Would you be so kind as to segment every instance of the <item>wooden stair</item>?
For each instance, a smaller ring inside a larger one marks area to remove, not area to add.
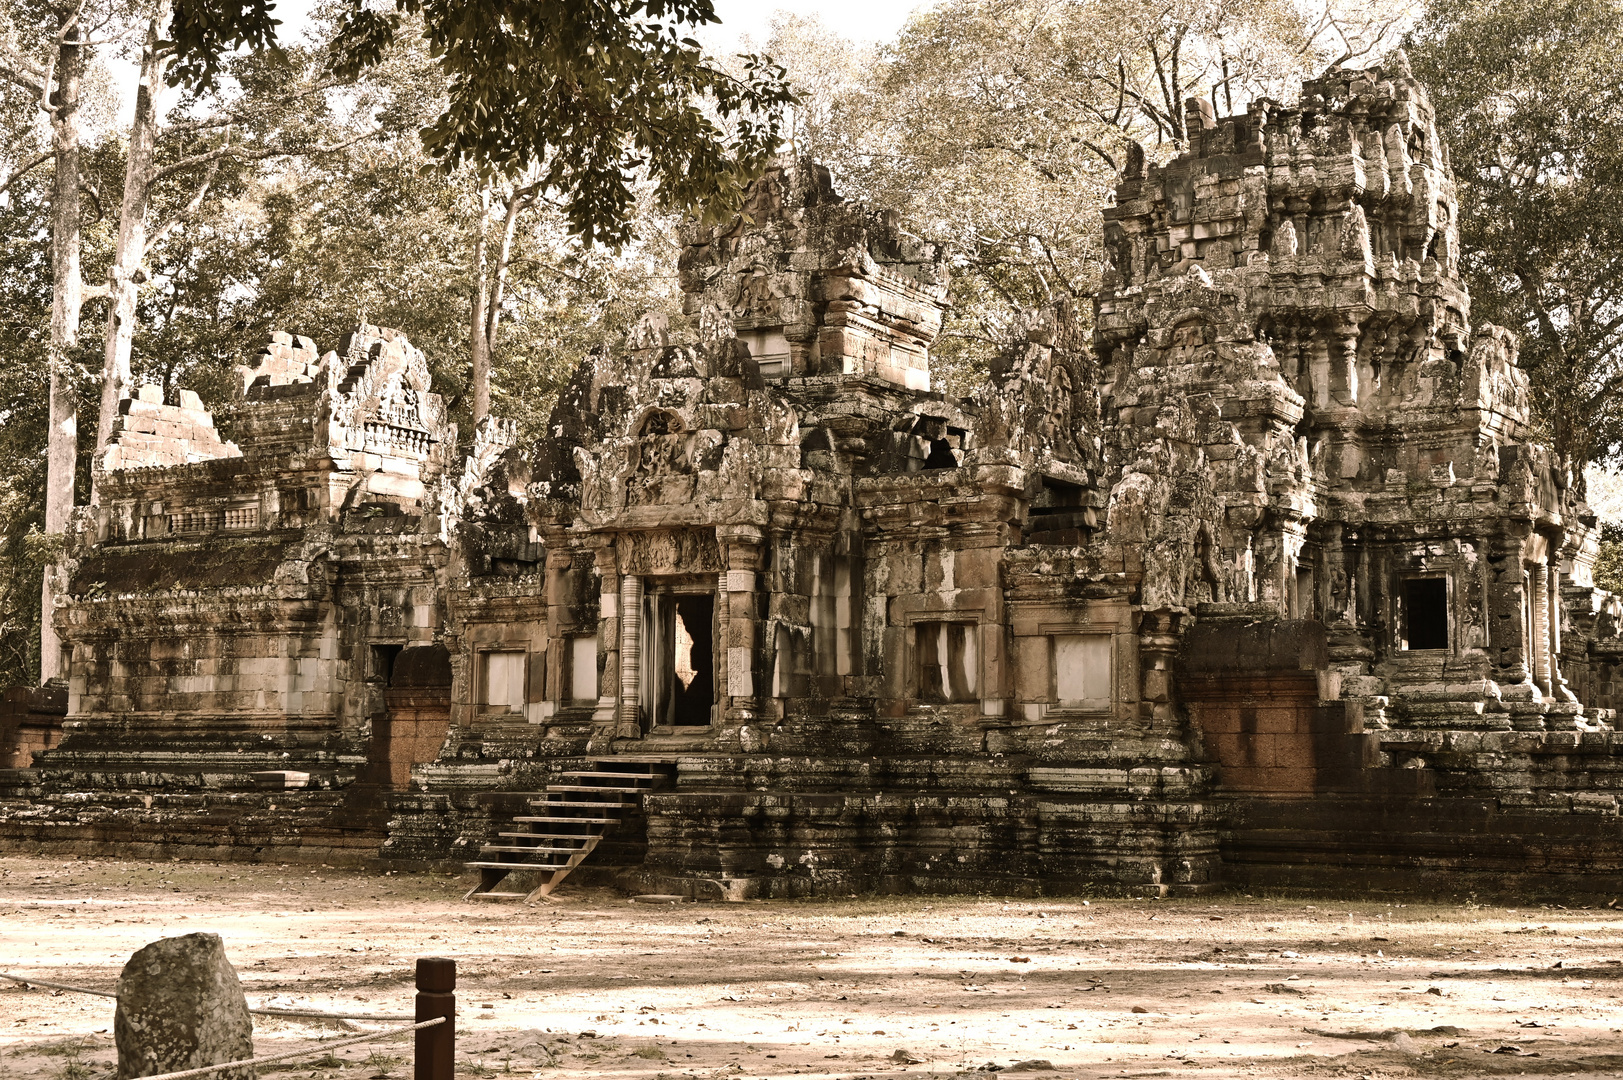
[[[560,883],[594,851],[605,837],[622,822],[626,811],[639,807],[644,793],[655,790],[673,777],[674,769],[671,763],[604,759],[591,761],[589,770],[561,773],[559,783],[549,784],[544,792],[529,793],[530,814],[520,814],[510,819],[514,828],[497,832],[498,843],[482,845],[479,858],[464,865],[479,872],[479,881],[463,899],[516,900],[530,901],[550,896]],[[538,874],[542,881],[529,891],[501,888],[511,876]]]

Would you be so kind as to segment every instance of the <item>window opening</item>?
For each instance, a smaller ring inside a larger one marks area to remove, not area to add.
[[[1448,649],[1448,619],[1447,580],[1441,577],[1410,579],[1404,582],[1403,595],[1404,635],[1402,648],[1409,650]]]
[[[931,441],[928,455],[923,464],[923,469],[927,470],[940,469],[953,469],[959,467],[958,455],[954,451],[952,444],[948,439],[936,439]]]
[[[939,702],[963,702],[976,700],[978,663],[975,623],[931,622],[916,623],[916,650],[918,661],[918,686],[920,700]]]

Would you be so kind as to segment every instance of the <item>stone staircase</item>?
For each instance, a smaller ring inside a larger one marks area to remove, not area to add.
[[[479,881],[463,899],[516,900],[530,901],[549,896],[641,802],[643,795],[674,779],[674,765],[666,762],[628,759],[593,760],[587,770],[563,772],[544,792],[529,793],[527,803],[532,812],[511,817],[511,828],[496,832],[497,842],[482,845],[478,859],[465,864],[479,873]],[[527,890],[511,888],[511,878],[533,877],[539,882]]]

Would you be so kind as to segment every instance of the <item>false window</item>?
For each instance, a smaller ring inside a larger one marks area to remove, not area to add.
[[[596,635],[570,638],[568,655],[569,699],[579,702],[595,701],[598,696],[598,640]]]
[[[375,644],[371,647],[372,667],[372,680],[386,686],[390,684],[395,663],[404,648],[402,644]]]
[[[1052,637],[1053,652],[1054,696],[1061,708],[1092,710],[1107,710],[1111,704],[1111,637],[1107,634],[1066,634]]]
[[[1436,650],[1449,648],[1448,621],[1448,599],[1447,580],[1443,577],[1410,578],[1403,582],[1402,599],[1403,633],[1402,648],[1406,650]]]
[[[1290,582],[1289,603],[1291,617],[1295,619],[1310,619],[1316,616],[1316,602],[1313,573],[1310,566],[1298,566]]]
[[[919,622],[915,627],[918,668],[917,682],[920,700],[938,702],[964,702],[977,700],[978,686],[978,654],[975,623],[933,622]]]
[[[518,650],[492,651],[480,653],[480,686],[479,703],[487,711],[522,711],[525,699],[526,653]]]

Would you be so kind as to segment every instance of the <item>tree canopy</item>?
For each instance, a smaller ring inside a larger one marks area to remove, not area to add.
[[[711,0],[395,0],[394,11],[378,10],[362,0],[346,0],[338,15],[330,62],[335,73],[353,78],[380,61],[397,41],[406,18],[423,36],[448,89],[443,112],[422,131],[426,148],[444,169],[470,165],[477,173],[511,178],[537,171],[541,185],[560,194],[570,226],[585,241],[619,245],[630,240],[635,177],[651,176],[663,208],[720,216],[737,207],[745,186],[759,174],[785,138],[781,111],[794,100],[781,68],[762,56],[745,56],[733,73],[708,59],[690,31],[718,20]],[[271,0],[176,0],[169,32],[178,53],[172,79],[211,86],[225,51],[244,45],[262,49],[276,42]]]
[[[870,52],[810,19],[780,20],[765,49],[783,61],[804,104],[796,110],[796,143],[831,166],[842,192],[901,212],[908,229],[950,247],[954,301],[932,362],[945,388],[968,393],[1026,312],[1069,296],[1086,313],[1104,265],[1099,213],[1112,199],[1116,174],[1132,141],[1162,160],[1184,148],[1184,99],[1215,96],[1224,112],[1243,109],[1257,95],[1289,99],[1303,76],[1338,58],[1371,57],[1396,26],[1386,0],[1343,7],[1278,0],[944,0],[917,13],[896,40]]]
[[[1459,188],[1462,271],[1471,290],[1473,320],[1503,324],[1522,335],[1521,360],[1537,394],[1538,416],[1553,446],[1575,465],[1623,456],[1623,2],[1611,0],[1436,0],[1406,43],[1414,72],[1430,88]]]

